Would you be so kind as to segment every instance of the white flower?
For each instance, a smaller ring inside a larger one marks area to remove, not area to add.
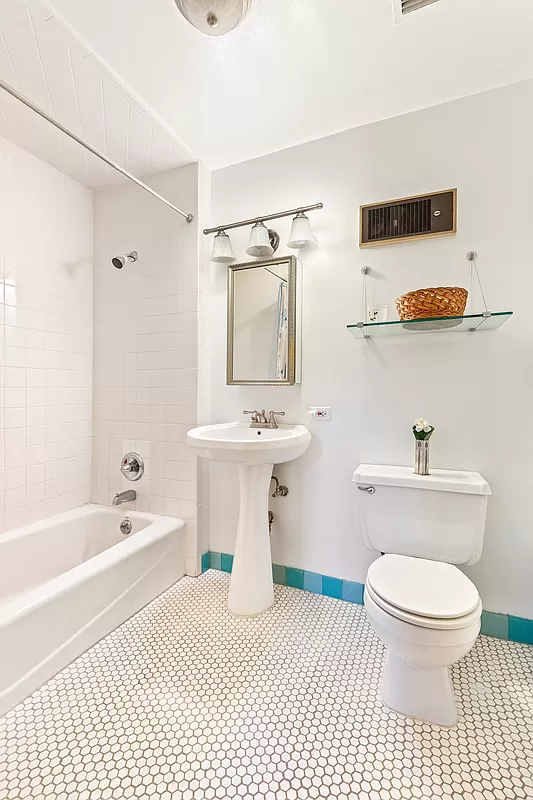
[[[416,432],[427,431],[429,428],[428,423],[422,418],[419,419],[414,422],[415,428]]]
[[[432,428],[431,427],[430,425],[426,425],[423,429],[424,432],[430,432]]]

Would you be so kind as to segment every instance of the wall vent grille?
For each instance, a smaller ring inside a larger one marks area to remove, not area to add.
[[[401,6],[402,16],[418,10],[424,7],[435,3],[440,0],[401,0]]]
[[[446,191],[369,205],[361,206],[360,246],[365,247],[423,238],[456,234],[456,190]]]

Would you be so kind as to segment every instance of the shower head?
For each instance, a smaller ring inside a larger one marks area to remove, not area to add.
[[[116,256],[112,258],[112,263],[114,267],[118,269],[122,269],[127,262],[136,262],[138,259],[138,255],[137,251],[132,251],[123,256]]]

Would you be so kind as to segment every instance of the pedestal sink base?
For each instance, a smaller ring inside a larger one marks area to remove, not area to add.
[[[256,616],[268,610],[274,604],[274,597],[268,516],[268,498],[273,466],[268,464],[239,464],[240,509],[235,552],[229,590],[228,607],[233,614],[240,616]]]
[[[274,596],[268,518],[268,502],[270,482],[274,464],[282,464],[300,457],[307,450],[311,437],[309,432],[303,425],[281,425],[276,428],[259,428],[240,423],[224,423],[195,428],[187,432],[187,443],[196,448],[201,457],[216,461],[239,463],[240,511],[235,552],[229,592],[228,605],[230,612],[239,616],[255,616],[263,613],[274,604]]]

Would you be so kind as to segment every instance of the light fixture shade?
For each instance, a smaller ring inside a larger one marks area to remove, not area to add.
[[[224,231],[219,231],[214,238],[212,251],[210,259],[212,262],[221,263],[231,263],[236,260],[234,255],[230,238]]]
[[[275,252],[270,242],[269,233],[267,228],[263,222],[257,222],[252,228],[249,243],[245,253],[251,256],[264,258],[270,256]]]
[[[188,22],[203,33],[210,36],[221,36],[227,34],[239,25],[246,15],[251,5],[252,0],[175,0],[176,6]]]
[[[304,213],[300,212],[293,218],[289,240],[287,246],[294,249],[299,249],[309,244],[314,244],[316,243],[308,217]]]

